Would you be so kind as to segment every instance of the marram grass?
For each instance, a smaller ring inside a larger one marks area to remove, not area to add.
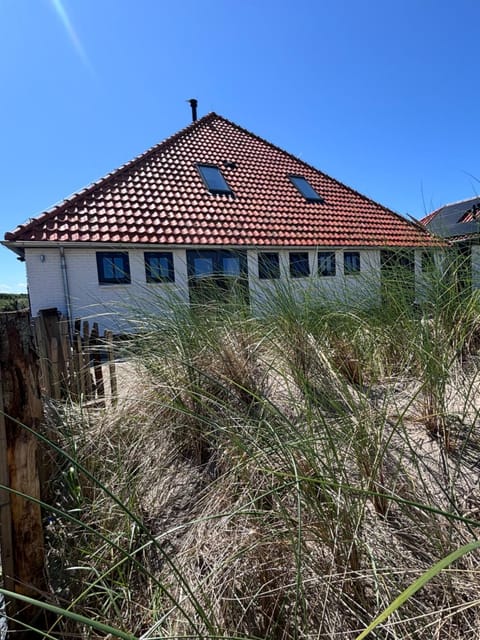
[[[47,528],[49,592],[44,599],[56,619],[44,637],[205,638],[262,638],[285,640],[305,638],[477,638],[480,626],[478,542],[479,500],[479,308],[477,296],[458,289],[453,274],[431,273],[425,296],[414,304],[401,286],[390,288],[381,306],[367,309],[307,296],[300,300],[285,288],[272,297],[261,318],[254,318],[240,303],[187,307],[176,301],[166,316],[154,313],[135,321],[141,331],[132,342],[120,381],[121,397],[117,407],[95,412],[70,402],[51,406],[42,438],[56,461],[57,473],[43,499]]]

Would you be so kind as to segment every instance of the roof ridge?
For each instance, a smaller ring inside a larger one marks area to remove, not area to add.
[[[406,219],[406,217],[353,188],[327,173],[319,169],[310,163],[270,141],[224,117],[215,113],[217,118],[219,118],[243,132],[254,137],[262,142],[294,159],[296,161],[301,163],[305,166],[314,171],[321,174],[342,187],[355,194],[367,200],[371,203],[382,208],[383,210],[393,214],[409,225],[411,221]],[[426,231],[422,226],[417,224],[423,231]],[[412,223],[415,224],[415,223],[412,219]]]
[[[171,135],[104,176],[6,234],[4,244],[8,245],[18,239],[56,241],[128,242],[205,244],[221,244],[233,239],[243,245],[246,237],[251,243],[270,246],[273,238],[281,244],[304,244],[353,241],[356,247],[369,234],[374,234],[369,244],[387,245],[389,238],[396,245],[430,243],[434,240],[418,222],[412,221],[363,194],[281,147],[213,111]],[[193,173],[185,178],[190,186],[180,197],[178,171],[185,168],[195,149],[212,159],[211,144],[244,154],[243,145],[252,151],[247,154],[246,165],[263,175],[257,156],[258,151],[290,173],[304,174],[319,184],[327,200],[327,209],[323,211],[295,198],[295,193],[279,173],[268,180],[286,200],[273,215],[278,203],[275,194],[267,189],[258,200],[250,183],[239,174],[239,188],[245,190],[246,204],[214,200],[221,205],[219,212],[198,184],[191,185]],[[261,220],[264,214],[272,226],[271,232]],[[342,232],[344,218],[349,224],[349,233]],[[299,222],[298,228],[291,219],[292,211]],[[173,174],[169,163],[172,155],[175,161]],[[134,174],[138,178],[131,185],[127,182]],[[164,165],[170,169],[166,172],[156,170]],[[356,210],[365,211],[365,222]],[[164,212],[164,208],[171,208],[171,216]],[[336,207],[337,200],[344,206]]]
[[[17,232],[22,231],[26,231],[41,220],[47,221],[51,216],[59,214],[73,202],[78,197],[84,197],[99,187],[109,183],[109,182],[162,148],[167,148],[191,130],[219,116],[212,111],[166,138],[135,157],[114,170],[106,174],[79,191],[74,192],[69,196],[38,215],[30,219],[27,223],[18,225],[15,230],[6,233],[4,237],[6,241],[13,239]]]
[[[448,203],[442,205],[438,208],[428,214],[419,221],[425,225],[435,218],[443,209],[453,206],[470,202],[474,200],[480,199],[480,195],[476,195],[478,196],[473,196],[468,198]]]

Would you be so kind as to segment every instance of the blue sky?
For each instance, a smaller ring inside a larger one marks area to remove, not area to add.
[[[187,98],[199,99],[199,116],[214,111],[295,154],[329,174],[400,213],[420,217],[440,205],[480,194],[480,169],[477,148],[480,101],[478,27],[480,23],[480,3],[476,0],[180,0],[0,0],[0,80],[3,94],[0,103],[0,236],[187,125],[191,119]],[[0,247],[0,292],[25,290],[25,271],[12,252]]]

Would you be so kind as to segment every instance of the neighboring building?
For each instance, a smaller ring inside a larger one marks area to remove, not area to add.
[[[461,269],[461,277],[465,284],[472,284],[474,288],[480,288],[480,196],[479,196],[445,205],[431,213],[421,220],[421,224],[431,233],[439,237],[447,239],[457,250],[459,257],[464,258],[459,262]]]
[[[117,328],[117,318],[108,315],[115,308],[124,315],[128,306],[141,306],[150,298],[160,305],[173,295],[186,302],[214,290],[225,297],[234,282],[243,287],[254,311],[259,311],[267,294],[280,284],[291,286],[298,295],[307,290],[326,296],[342,296],[346,301],[367,296],[365,284],[368,280],[368,295],[372,302],[380,301],[382,269],[398,259],[416,273],[421,269],[421,250],[438,246],[438,242],[420,227],[316,169],[292,155],[212,112],[55,207],[6,234],[3,244],[25,259],[32,315],[37,315],[40,309],[55,307],[71,318],[93,316],[105,327]]]

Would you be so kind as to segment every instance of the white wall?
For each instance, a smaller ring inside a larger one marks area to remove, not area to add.
[[[174,259],[175,283],[146,283],[144,260],[145,248],[128,249],[131,278],[131,284],[99,284],[98,280],[96,256],[97,248],[70,248],[64,249],[72,318],[92,319],[99,322],[101,332],[107,328],[119,333],[135,327],[136,317],[145,318],[148,313],[163,314],[169,309],[171,301],[188,303],[188,282],[185,249],[172,249]],[[304,278],[291,278],[289,272],[289,250],[278,250],[280,261],[281,280],[259,280],[258,275],[257,250],[248,250],[248,265],[251,307],[254,313],[261,313],[267,299],[279,285],[288,288],[298,299],[312,295],[335,301],[340,305],[364,303],[365,305],[380,302],[380,253],[378,249],[360,250],[361,270],[359,274],[344,276],[343,250],[336,250],[336,275],[323,277],[317,275],[317,250],[308,250],[311,276]],[[68,312],[63,280],[59,247],[42,249],[26,249],[26,264],[32,315],[37,315],[40,309],[56,307],[64,314]],[[170,250],[163,247],[147,249]]]
[[[101,332],[107,328],[117,332],[128,330],[142,316],[141,310],[158,315],[167,308],[170,300],[188,302],[188,295],[185,250],[173,250],[175,277],[175,283],[146,283],[144,260],[144,249],[128,249],[131,278],[131,284],[99,284],[95,248],[66,248],[65,250],[65,260],[72,318],[92,319],[99,322]],[[67,305],[63,281],[59,248],[47,249],[26,249],[26,265],[32,315],[37,315],[40,309],[56,307],[67,316]],[[44,256],[43,262],[40,256]]]
[[[59,249],[49,250],[32,248],[25,251],[27,278],[31,309],[32,316],[36,316],[39,309],[52,308],[57,308],[66,314],[66,307],[62,276]]]
[[[432,282],[432,275],[428,273],[424,273],[422,269],[422,255],[425,251],[425,249],[415,249],[415,298],[417,302],[424,301]],[[429,249],[428,252],[433,253],[435,266],[440,272],[443,268],[444,262],[446,257],[445,250],[439,249],[434,249],[436,250]]]
[[[472,285],[473,289],[480,289],[480,245],[472,245],[471,248],[472,272]]]
[[[251,306],[254,313],[261,313],[269,298],[274,295],[278,289],[286,289],[299,300],[310,296],[323,297],[326,301],[335,302],[342,306],[361,303],[365,305],[378,304],[381,298],[380,273],[380,249],[364,250],[353,248],[346,248],[347,251],[360,251],[360,274],[344,275],[344,269],[343,250],[337,250],[322,247],[321,251],[335,251],[336,267],[336,276],[319,276],[317,272],[317,250],[308,250],[311,276],[303,278],[291,278],[289,274],[289,256],[290,250],[278,250],[279,256],[281,278],[276,280],[260,280],[258,276],[258,250],[252,250],[248,252],[248,262]]]

